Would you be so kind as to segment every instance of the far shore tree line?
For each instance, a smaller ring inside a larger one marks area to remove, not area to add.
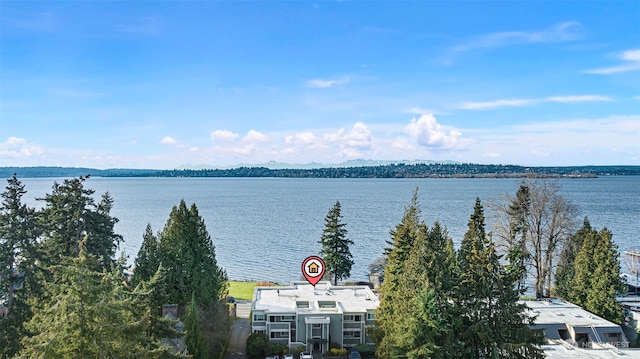
[[[38,200],[43,202],[43,209],[37,210],[24,204],[22,198],[26,193],[25,187],[14,175],[8,182],[5,192],[1,193],[0,216],[0,295],[5,313],[0,319],[0,358],[206,358],[219,357],[224,349],[231,323],[227,306],[222,300],[228,288],[226,272],[217,264],[213,243],[195,205],[188,207],[183,200],[173,208],[164,229],[156,234],[147,226],[142,246],[135,261],[137,267],[133,276],[129,279],[125,257],[116,257],[116,251],[123,238],[113,231],[118,219],[111,215],[113,201],[108,193],[103,194],[100,201],[96,202],[93,190],[84,187],[86,177],[66,179],[61,183],[54,182],[51,192]],[[183,320],[183,332],[178,331],[176,318],[162,317],[162,304],[178,304],[178,320]]]
[[[213,242],[195,204],[189,206],[183,201],[174,206],[163,229],[156,233],[147,225],[131,279],[126,274],[126,258],[115,256],[122,237],[113,231],[118,219],[110,215],[114,200],[106,192],[97,203],[93,191],[84,187],[86,176],[54,183],[52,191],[39,200],[45,205],[39,210],[26,206],[21,199],[27,191],[15,175],[9,180],[0,205],[0,299],[4,300],[6,315],[0,319],[0,357],[114,357],[168,358],[177,357],[207,358],[219,355],[224,349],[231,322],[224,299],[228,288],[226,272],[217,264]],[[532,282],[536,299],[557,295],[613,322],[622,323],[623,314],[614,297],[625,288],[620,278],[620,263],[611,232],[592,228],[587,218],[576,232],[577,208],[560,194],[557,180],[523,180],[514,196],[506,195],[502,203],[490,204],[494,217],[494,230],[487,233],[483,203],[477,198],[460,248],[456,250],[446,228],[437,221],[430,227],[422,221],[417,188],[398,225],[391,230],[384,256],[371,264],[384,274],[376,326],[367,330],[376,343],[376,353],[379,358],[542,358],[540,333],[528,329],[534,319],[519,300]],[[325,225],[319,242],[329,277],[335,282],[348,278],[354,263],[339,200],[325,216]],[[177,333],[175,321],[161,317],[162,304],[178,304],[178,316],[184,323],[184,333]],[[165,339],[183,337],[189,352],[177,352],[162,344]]]

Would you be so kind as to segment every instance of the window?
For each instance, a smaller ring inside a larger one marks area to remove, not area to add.
[[[307,301],[298,301],[296,302],[297,308],[309,308],[309,302]]]
[[[366,319],[370,321],[375,320],[375,314],[371,312],[369,312],[368,314],[367,312],[367,317]]]
[[[254,314],[253,319],[255,321],[265,321],[266,319],[266,318],[265,314]]]
[[[270,338],[275,339],[288,339],[289,337],[289,333],[285,331],[272,331],[270,334]]]
[[[360,322],[362,318],[362,316],[360,315],[345,315],[344,317],[344,321],[347,322]]]
[[[361,331],[359,330],[347,330],[343,331],[343,338],[346,339],[354,339],[361,338]]]
[[[295,316],[289,315],[285,315],[287,316],[282,316],[280,317],[280,321],[293,321],[295,318]]]
[[[334,301],[318,301],[319,308],[336,308],[336,302]]]
[[[266,334],[264,330],[254,330],[254,333],[261,334]]]

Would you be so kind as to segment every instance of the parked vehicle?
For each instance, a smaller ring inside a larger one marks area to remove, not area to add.
[[[300,359],[313,359],[313,357],[310,352],[302,352],[300,355]]]
[[[349,358],[352,359],[360,359],[362,358],[358,350],[352,349],[350,353],[349,354]]]
[[[294,359],[294,356],[291,354],[286,354],[285,356],[284,354],[284,359]]]

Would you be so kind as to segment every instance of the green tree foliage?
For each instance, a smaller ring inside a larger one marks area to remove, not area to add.
[[[594,230],[586,231],[581,247],[575,258],[574,267],[575,275],[571,281],[567,296],[568,300],[599,316],[618,324],[623,322],[623,313],[621,308],[617,303],[615,297],[624,291],[624,284],[620,276],[620,266],[618,248],[613,242],[611,232],[605,228],[598,232]]]
[[[195,359],[203,359],[208,357],[204,338],[200,326],[200,316],[195,301],[195,294],[192,294],[192,299],[187,307],[184,319],[185,337],[185,341],[190,355]]]
[[[561,253],[555,275],[555,283],[554,292],[556,296],[568,300],[573,290],[571,286],[571,283],[575,275],[575,258],[580,251],[586,236],[598,234],[591,226],[588,218],[585,218],[582,227],[576,233],[571,236],[565,244]]]
[[[96,203],[93,197],[95,191],[84,187],[84,183],[89,176],[81,177],[72,179],[66,179],[61,183],[55,182],[51,192],[39,200],[44,201],[44,207],[41,212],[42,223],[44,228],[44,237],[42,243],[45,254],[45,263],[50,264],[60,263],[67,257],[76,257],[79,252],[79,242],[87,237],[86,247],[89,254],[97,255],[103,268],[110,268],[114,261],[115,252],[123,237],[114,232],[114,227],[118,220],[110,214],[113,205],[113,201],[108,192],[103,194],[100,202]]]
[[[154,235],[150,224],[147,225],[141,246],[134,262],[134,273],[132,278],[132,282],[134,285],[138,283],[150,280],[156,273],[160,265],[160,255],[159,242],[156,236]]]
[[[453,313],[453,307],[449,298],[457,280],[456,273],[457,269],[455,252],[452,241],[437,221],[431,229],[421,225],[421,232],[417,237],[406,261],[404,269],[399,276],[398,297],[406,299],[396,302],[396,313],[405,313],[395,320],[396,329],[391,352],[393,357],[402,356],[405,352],[408,358],[446,358],[451,356],[457,345],[457,339],[451,334],[458,321],[458,316]]]
[[[36,240],[39,234],[35,209],[27,206],[22,202],[22,198],[26,191],[23,184],[14,176],[6,181],[9,181],[5,192],[1,193],[2,202],[0,206],[0,298],[5,299],[6,316],[0,319],[0,357],[14,355],[20,348],[20,338],[26,334],[23,323],[31,318],[31,311],[27,301],[27,297],[39,294],[36,262],[37,258],[36,245]]]
[[[251,358],[263,358],[267,355],[266,352],[267,349],[271,344],[268,337],[264,334],[260,333],[251,333],[247,339],[246,345],[246,349],[247,355]]]
[[[354,263],[350,249],[350,245],[355,243],[347,237],[346,223],[343,223],[342,219],[340,202],[336,201],[334,205],[330,210],[325,218],[325,227],[319,242],[322,246],[320,253],[325,263],[328,272],[333,273],[334,285],[337,285],[338,280],[346,278],[350,276],[352,266]]]
[[[402,220],[390,233],[392,240],[386,242],[391,246],[386,248],[387,264],[385,268],[385,279],[381,289],[381,301],[376,313],[377,326],[375,332],[377,348],[376,353],[380,358],[391,358],[395,350],[396,345],[395,341],[398,328],[397,319],[407,314],[400,312],[397,303],[408,300],[399,291],[400,281],[405,268],[405,263],[418,237],[426,233],[426,226],[420,219],[420,209],[418,201],[418,190],[416,189],[413,194],[410,204],[405,208]]]
[[[84,245],[85,241],[80,241],[78,257],[66,258],[65,263],[49,267],[53,274],[53,280],[44,284],[47,294],[46,298],[33,298],[33,304],[37,306],[32,319],[27,323],[27,327],[34,335],[23,339],[24,348],[19,357],[32,358],[117,358],[131,357],[148,358],[171,357],[166,347],[162,347],[159,342],[145,335],[146,323],[135,313],[137,295],[131,293],[124,285],[119,269],[108,272],[103,269],[99,257],[89,254]]]
[[[195,301],[198,306],[207,307],[218,301],[227,289],[227,279],[225,271],[217,265],[214,246],[203,219],[199,215],[197,208],[194,203],[188,208],[182,199],[179,205],[173,207],[168,220],[159,237],[160,264],[166,269],[165,282],[166,295],[165,302],[185,305],[191,300],[191,294],[195,292]]]
[[[518,303],[520,292],[515,288],[524,273],[519,265],[511,265],[505,270],[501,264],[493,242],[486,237],[483,208],[479,199],[476,201],[461,248],[459,255],[460,270],[459,285],[456,289],[454,299],[462,320],[459,332],[463,358],[544,358],[543,352],[535,344],[541,344],[541,338],[527,327],[532,321],[525,313],[525,305]],[[517,255],[510,255],[510,259],[519,259]]]

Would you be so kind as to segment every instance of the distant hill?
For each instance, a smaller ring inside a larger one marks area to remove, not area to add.
[[[276,177],[299,178],[510,178],[533,177],[576,178],[589,178],[601,176],[640,175],[640,166],[603,166],[529,167],[514,165],[494,165],[454,163],[416,162],[414,163],[394,163],[375,165],[366,165],[346,167],[290,168],[244,167],[226,169],[185,169],[165,170],[143,169],[99,169],[64,167],[0,167],[0,177],[9,178],[15,173],[21,178],[48,177],[75,177],[83,175],[89,175],[97,177]]]

